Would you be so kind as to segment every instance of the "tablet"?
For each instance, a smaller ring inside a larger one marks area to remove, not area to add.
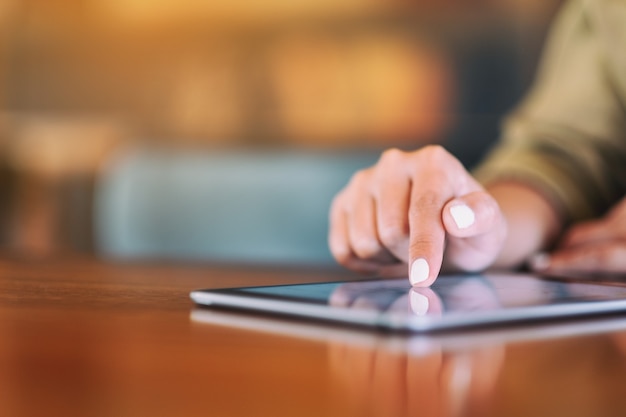
[[[470,328],[463,331],[413,332],[388,332],[368,331],[356,326],[335,326],[312,320],[305,321],[263,314],[235,314],[232,310],[212,309],[199,307],[191,310],[190,319],[194,324],[224,327],[233,329],[332,344],[407,352],[418,355],[424,355],[441,351],[450,352],[467,351],[490,346],[523,342],[552,340],[593,335],[599,335],[626,331],[626,315],[591,316],[585,319],[558,321],[554,320],[535,322],[531,325],[490,326],[482,328]]]
[[[356,281],[236,288],[192,291],[191,299],[200,306],[232,309],[321,321],[396,331],[423,332],[460,328],[551,320],[605,314],[626,314],[626,286],[619,284],[608,284],[554,280],[528,274],[487,274],[483,275],[459,275],[441,276],[430,288],[412,288],[407,278],[394,280],[382,279]]]

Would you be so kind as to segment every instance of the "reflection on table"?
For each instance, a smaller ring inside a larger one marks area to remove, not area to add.
[[[626,318],[560,323],[545,327],[527,326],[489,332],[466,332],[429,337],[407,338],[335,326],[323,326],[246,314],[196,310],[189,300],[189,292],[196,289],[348,280],[356,277],[340,271],[209,265],[117,264],[71,258],[44,262],[2,258],[0,267],[0,416],[119,416],[265,416],[332,417],[428,415],[507,416],[580,416],[609,417],[626,415]]]

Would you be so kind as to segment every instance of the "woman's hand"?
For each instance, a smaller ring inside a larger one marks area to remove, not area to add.
[[[534,258],[530,265],[537,271],[549,273],[578,273],[582,272],[626,275],[626,197],[603,218],[574,225],[564,236],[560,244],[550,255],[542,254]]]
[[[409,278],[414,285],[425,286],[431,285],[441,270],[445,251],[446,265],[458,270],[473,271],[484,269],[492,264],[498,255],[506,236],[506,223],[497,202],[464,168],[458,160],[440,146],[428,146],[414,152],[387,150],[373,167],[357,172],[345,189],[337,195],[331,206],[329,243],[332,254],[340,264],[355,270],[383,275],[405,275],[409,264]]]

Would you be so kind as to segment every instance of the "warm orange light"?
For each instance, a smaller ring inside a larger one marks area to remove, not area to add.
[[[195,20],[199,18],[206,22],[211,22],[218,25],[237,23],[249,23],[299,18],[306,18],[361,15],[377,10],[382,10],[385,5],[378,0],[301,0],[297,1],[287,0],[235,0],[225,1],[181,0],[177,1],[165,0],[94,0],[98,8],[107,15],[118,20],[133,24],[170,24],[177,21]]]
[[[348,144],[357,146],[397,144],[399,140],[414,143],[437,140],[448,123],[447,118],[451,112],[452,74],[443,56],[412,40],[401,36],[369,34],[344,40],[322,36],[309,36],[286,39],[274,48],[271,63],[271,79],[277,98],[277,117],[285,136],[296,142],[332,144]]]

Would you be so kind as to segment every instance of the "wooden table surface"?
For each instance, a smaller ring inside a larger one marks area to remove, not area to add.
[[[341,272],[200,265],[189,266],[117,264],[81,259],[29,261],[4,258],[0,263],[0,416],[465,416],[626,416],[626,324],[624,319],[604,319],[585,323],[588,334],[571,334],[572,322],[550,326],[536,335],[524,328],[508,333],[501,332],[410,338],[339,328],[195,309],[188,297],[189,291],[199,288],[338,280],[351,276]]]

